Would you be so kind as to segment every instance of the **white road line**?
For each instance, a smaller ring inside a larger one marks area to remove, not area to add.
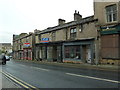
[[[29,67],[32,68],[45,71],[50,71],[50,70],[42,68],[34,67]]]
[[[65,73],[68,75],[81,77],[93,79],[99,80],[106,81],[114,83],[120,83],[119,81],[111,80],[107,79],[99,78],[88,76],[81,75],[70,73]]]
[[[25,65],[18,64],[21,66],[25,67]]]
[[[30,68],[41,70],[46,71],[50,71],[50,70],[42,68],[35,67],[31,66]],[[21,66],[26,67],[25,65],[18,64]]]

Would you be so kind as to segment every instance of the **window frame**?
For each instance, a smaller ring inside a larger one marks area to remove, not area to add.
[[[64,53],[65,53],[64,56],[65,54],[65,59],[70,59],[81,60],[81,52],[80,45],[67,45],[69,46],[65,46]]]
[[[105,7],[106,15],[106,21],[107,23],[116,22],[118,17],[117,16],[118,12],[117,8],[117,4],[113,4]],[[114,15],[115,15],[115,16],[114,17]]]
[[[70,28],[70,39],[75,39],[77,35],[77,28],[75,26],[74,28]]]
[[[52,41],[55,41],[56,37],[56,32],[54,30],[52,33]]]

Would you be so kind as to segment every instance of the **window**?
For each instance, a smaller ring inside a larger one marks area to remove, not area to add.
[[[76,28],[72,28],[71,30],[70,28],[70,38],[72,39],[76,38],[76,32],[77,32]]]
[[[82,32],[83,30],[83,25],[82,23],[79,27],[79,32]]]
[[[80,50],[80,46],[65,46],[65,58],[77,59],[81,59]]]
[[[106,9],[106,14],[107,22],[110,22],[117,21],[117,5],[110,5],[112,6],[107,6]]]
[[[52,41],[55,41],[55,36],[56,36],[54,31],[53,33],[52,31]]]

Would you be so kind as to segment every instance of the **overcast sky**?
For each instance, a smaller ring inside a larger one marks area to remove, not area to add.
[[[12,42],[12,35],[15,34],[19,34],[24,32],[25,33],[32,32],[36,29],[43,30],[47,28],[48,27],[52,27],[58,25],[58,20],[59,18],[64,19],[67,21],[65,22],[69,22],[74,20],[73,15],[76,9],[80,14],[84,17],[90,16],[94,14],[93,11],[93,0],[0,0],[0,43],[11,42]]]

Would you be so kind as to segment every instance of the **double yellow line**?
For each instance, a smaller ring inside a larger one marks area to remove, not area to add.
[[[23,88],[30,90],[40,90],[38,88],[31,85],[21,80],[7,72],[3,71],[1,73],[8,78]]]

